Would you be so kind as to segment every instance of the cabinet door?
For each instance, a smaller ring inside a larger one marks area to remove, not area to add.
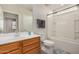
[[[0,54],[9,53],[11,51],[13,51],[20,48],[20,43],[18,42],[13,42],[15,43],[3,44],[5,45],[0,45]]]
[[[40,47],[40,46],[39,42],[35,43],[34,43],[30,45],[23,47],[23,53],[24,53],[31,50],[35,48]]]
[[[32,44],[36,42],[40,42],[40,38],[38,37],[34,37],[36,38],[33,38],[26,40],[23,41],[23,46],[26,46]]]
[[[8,54],[21,54],[21,49],[16,49],[18,50],[15,50],[11,52],[7,53]]]
[[[36,48],[35,48],[25,53],[28,54],[39,54],[40,52],[40,48],[38,47]]]
[[[25,54],[26,53],[27,54],[32,52],[36,52],[35,53],[40,51],[40,42],[40,38],[38,37],[34,37],[36,38],[33,38],[26,40],[23,41],[23,53]],[[35,48],[39,48],[39,49],[37,49]]]

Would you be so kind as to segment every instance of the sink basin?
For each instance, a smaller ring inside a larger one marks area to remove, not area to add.
[[[25,39],[26,38],[30,38],[35,36],[33,34],[29,35],[28,32],[21,32],[19,33],[12,33],[4,34],[0,34],[0,44],[4,44],[10,42],[12,42]]]
[[[15,40],[16,37],[12,36],[7,36],[5,37],[0,37],[0,44],[2,44]]]

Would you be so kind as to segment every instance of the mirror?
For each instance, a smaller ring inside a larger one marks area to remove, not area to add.
[[[7,33],[20,32],[32,32],[33,31],[32,26],[33,17],[32,16],[32,7],[31,6],[33,5],[20,5],[19,4],[17,5],[15,4],[13,5],[14,4],[10,5],[6,4],[8,5],[3,4],[1,5],[0,6],[0,33]],[[24,8],[24,6],[25,6],[25,7]],[[30,8],[27,8],[28,7]]]
[[[0,6],[0,33],[3,33],[3,17],[2,8]]]
[[[4,20],[0,19],[0,33],[3,33],[3,21]]]
[[[4,32],[9,33],[13,32],[17,32],[18,30],[18,15],[6,12],[3,13],[4,19],[4,23],[3,21],[4,25]]]

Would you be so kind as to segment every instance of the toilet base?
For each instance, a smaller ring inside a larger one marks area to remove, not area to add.
[[[53,54],[54,52],[54,48],[52,47],[53,48],[50,47],[42,46],[41,50],[45,53],[48,54]]]

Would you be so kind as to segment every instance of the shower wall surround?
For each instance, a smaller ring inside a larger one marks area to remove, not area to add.
[[[63,13],[62,14],[60,13],[60,14],[53,14],[53,17],[52,17],[52,26],[50,28],[55,31],[52,31],[49,33],[49,39],[53,40],[55,42],[55,46],[58,47],[57,50],[65,51],[69,53],[79,53],[79,6],[74,6],[77,7],[77,8],[69,12]],[[53,27],[53,24],[54,24],[55,28]],[[49,28],[48,28],[48,31],[49,31]],[[50,19],[48,19],[49,21]],[[55,20],[55,23],[54,23]],[[54,33],[56,33],[54,34]],[[55,29],[55,30],[54,29]],[[52,34],[52,35],[51,35]],[[51,36],[50,36],[51,35]]]

